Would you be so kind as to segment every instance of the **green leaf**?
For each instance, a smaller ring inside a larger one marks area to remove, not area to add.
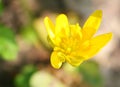
[[[0,16],[3,11],[5,9],[3,7],[2,0],[0,0]]]
[[[28,65],[24,67],[23,67],[20,73],[16,76],[15,81],[15,87],[30,87],[29,84],[30,77],[31,77],[33,73],[37,71],[36,67],[32,65]]]
[[[5,59],[6,60],[14,60],[16,58],[18,51],[18,46],[15,40],[15,36],[12,30],[2,25],[0,25],[0,54],[1,58]]]
[[[99,69],[99,66],[96,62],[92,61],[88,61],[84,62],[84,63],[80,65],[81,66],[77,68],[77,69],[82,76],[83,76],[83,80],[88,84],[89,84],[90,87],[103,87],[103,81],[102,76]]]
[[[34,27],[33,29],[32,25],[26,25],[28,26],[24,26],[22,29],[21,34],[25,41],[26,41],[31,44],[34,44],[38,42],[38,37],[35,31],[34,32]]]

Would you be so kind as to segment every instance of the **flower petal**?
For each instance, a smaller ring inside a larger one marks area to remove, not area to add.
[[[88,59],[92,57],[101,49],[110,41],[112,37],[112,33],[107,33],[105,34],[104,34],[97,36],[90,40],[90,46],[88,50],[82,53],[88,58],[86,59]]]
[[[62,34],[64,37],[68,37],[70,35],[70,31],[67,17],[65,16],[67,15],[61,14],[56,18],[56,26],[55,30],[56,28],[55,32],[56,36],[60,36],[60,38]]]
[[[75,39],[81,40],[82,39],[82,35],[81,28],[79,25],[80,24],[75,24],[77,25],[70,25],[71,35],[72,38],[77,38]]]
[[[59,58],[58,53],[59,52],[53,52],[51,55],[51,60],[50,58],[51,64],[54,68],[59,69],[62,65],[62,60]]]
[[[84,37],[83,38],[84,40],[88,39],[87,40],[89,39],[95,34],[99,27],[101,22],[102,16],[102,11],[100,10],[96,10],[95,12],[91,14],[85,23],[83,27],[82,32]]]
[[[47,17],[45,17],[44,22],[49,36],[52,41],[53,41],[53,40],[55,37],[55,29],[54,25],[51,20]]]
[[[65,58],[67,59],[65,60],[73,66],[79,66],[84,60],[84,58],[79,56],[68,56]]]

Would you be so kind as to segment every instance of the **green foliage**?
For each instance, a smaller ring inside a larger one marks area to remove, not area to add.
[[[86,61],[88,62],[84,62],[84,63],[79,66],[81,67],[78,67],[78,71],[79,71],[81,75],[82,73],[83,79],[84,81],[88,83],[90,87],[102,87],[103,85],[103,81],[102,77],[100,73],[99,67],[97,63],[93,61]]]
[[[38,42],[38,37],[33,27],[31,26],[33,25],[30,25],[23,27],[21,33],[21,34],[25,41],[26,41],[31,44],[36,44],[34,43]]]
[[[1,14],[2,13],[4,9],[3,8],[2,0],[0,0],[0,16]]]
[[[29,85],[29,81],[31,76],[37,69],[32,65],[28,65],[24,67],[23,68],[20,73],[16,76],[15,81],[15,87],[31,87]]]
[[[12,60],[16,58],[18,51],[18,46],[15,40],[15,36],[12,30],[7,27],[6,27],[2,25],[0,25],[0,54],[1,58],[2,58],[6,60]]]

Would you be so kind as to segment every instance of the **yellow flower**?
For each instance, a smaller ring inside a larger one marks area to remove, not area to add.
[[[70,25],[68,22],[68,20],[65,14],[60,14],[56,19],[56,25],[53,24],[51,20],[47,17],[45,17],[44,22],[47,29],[48,35],[48,39],[51,44],[52,44],[53,48],[54,48],[50,58],[51,64],[54,68],[59,69],[62,65],[62,63],[67,62],[73,66],[79,66],[82,62],[91,58],[92,57],[102,48],[109,42],[112,37],[112,33],[108,33],[99,35],[94,37],[92,36],[95,34],[99,27],[101,22],[102,16],[102,12],[101,10],[97,10],[93,13],[92,13],[85,23],[83,27],[81,28],[78,23],[74,25]]]

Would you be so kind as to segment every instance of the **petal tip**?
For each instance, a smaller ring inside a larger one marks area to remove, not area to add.
[[[109,38],[112,39],[113,35],[113,33],[111,32],[109,33],[108,34]]]
[[[58,52],[53,52],[51,55],[50,61],[53,68],[58,69],[62,66],[62,61],[58,58],[57,53]]]
[[[51,63],[52,67],[55,69],[60,69],[62,65],[62,63],[56,64]]]
[[[66,15],[65,14],[62,14],[58,15],[58,17],[66,17]]]
[[[48,19],[50,18],[46,17],[44,18],[44,22],[48,21]]]
[[[97,11],[93,12],[92,16],[101,18],[102,16],[102,10],[95,10]]]
[[[46,17],[45,16],[44,21],[45,26],[49,25],[48,24],[49,19],[50,18]]]
[[[67,16],[65,14],[61,14],[57,16],[56,21],[58,20],[58,22],[62,22],[60,21],[65,20],[68,22]]]

